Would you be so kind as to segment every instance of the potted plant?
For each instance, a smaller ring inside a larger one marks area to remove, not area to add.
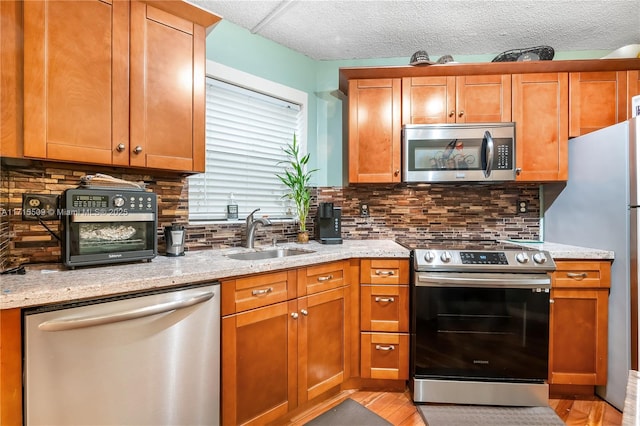
[[[307,165],[311,154],[302,155],[294,132],[292,143],[287,146],[284,151],[288,158],[284,161],[279,162],[278,164],[285,164],[283,174],[275,174],[289,190],[283,197],[294,201],[296,209],[296,213],[299,223],[298,242],[305,243],[310,239],[306,227],[306,220],[308,216],[310,207],[311,195],[309,187],[310,177],[317,169],[307,170]]]

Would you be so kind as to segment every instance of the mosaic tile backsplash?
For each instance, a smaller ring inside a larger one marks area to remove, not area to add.
[[[314,188],[308,228],[312,235],[318,202],[331,202],[342,209],[342,238],[347,239],[400,239],[408,241],[430,238],[507,238],[538,239],[540,206],[537,186],[520,184],[488,185],[372,185]],[[135,181],[145,181],[148,187],[158,194],[158,230],[159,254],[164,253],[163,227],[174,223],[185,224],[187,229],[186,250],[194,250],[240,246],[244,243],[244,221],[197,224],[188,224],[188,192],[186,176],[167,173],[136,172],[121,169],[40,162],[2,164],[0,171],[0,268],[5,269],[22,263],[61,262],[61,244],[39,223],[22,221],[19,213],[24,193],[60,194],[66,189],[79,185],[81,175],[103,173],[119,178]],[[259,227],[256,236],[256,246],[278,242],[292,242],[296,240],[297,224],[285,220],[266,228]],[[60,221],[45,222],[56,233],[60,233]],[[363,203],[369,207],[369,217],[360,217],[360,207]],[[519,202],[527,203],[527,211],[521,214],[517,211]]]

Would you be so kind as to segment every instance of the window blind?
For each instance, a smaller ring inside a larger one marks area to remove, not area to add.
[[[290,217],[295,204],[281,197],[287,189],[274,174],[282,172],[283,164],[277,164],[287,158],[282,149],[291,142],[294,134],[300,140],[301,109],[300,105],[207,77],[206,84],[206,172],[189,177],[189,219],[194,221],[226,219],[226,207],[232,193],[238,207],[238,218],[243,219],[256,208],[262,209],[256,216],[268,215],[272,217]]]

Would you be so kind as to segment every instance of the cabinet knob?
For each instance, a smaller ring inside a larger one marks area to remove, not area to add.
[[[294,319],[298,319],[299,315],[297,312],[293,312],[292,314],[291,312],[291,317]]]
[[[400,170],[395,170],[394,172],[394,176],[399,176],[400,172]]]
[[[118,152],[122,152],[126,149],[126,145],[122,143],[121,143],[117,145],[116,149]]]
[[[138,147],[137,145],[133,151],[136,154],[138,154],[142,152],[142,147],[138,145]]]
[[[448,117],[452,117],[455,116],[455,111],[451,110],[453,111],[450,111],[448,115],[450,116]]]
[[[464,111],[460,111],[458,115],[459,117],[463,117],[464,113]]]
[[[520,175],[522,171],[522,169],[518,167],[517,167],[515,171],[516,171],[516,175]]]
[[[303,314],[302,315],[306,316],[308,315],[308,311],[306,309],[302,309],[299,311]]]

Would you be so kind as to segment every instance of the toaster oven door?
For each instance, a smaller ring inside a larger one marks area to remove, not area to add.
[[[157,255],[157,235],[155,215],[151,213],[130,213],[125,215],[111,214],[89,214],[75,213],[68,216],[65,234],[65,265],[70,266],[76,266],[112,263],[151,259]]]

